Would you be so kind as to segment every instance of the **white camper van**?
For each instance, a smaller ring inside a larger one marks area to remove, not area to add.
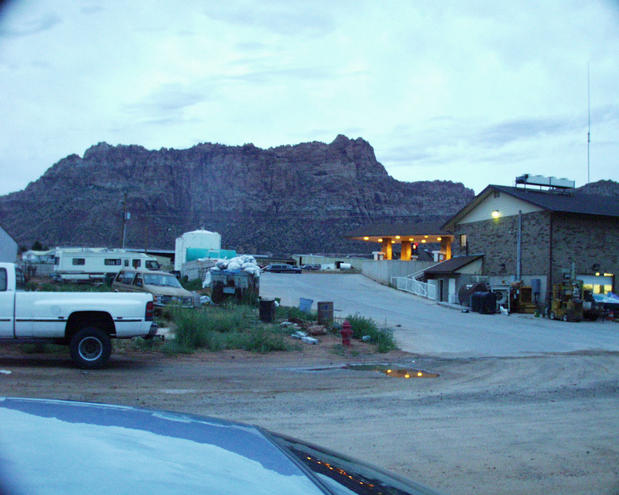
[[[93,248],[56,248],[55,252],[53,278],[58,281],[89,281],[104,280],[107,276],[111,278],[124,268],[159,270],[160,266],[155,258],[144,253],[131,252],[123,249]]]

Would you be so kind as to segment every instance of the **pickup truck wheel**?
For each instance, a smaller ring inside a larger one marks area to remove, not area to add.
[[[103,331],[95,327],[86,327],[77,332],[72,338],[70,344],[70,350],[72,359],[78,367],[86,369],[94,369],[103,367],[109,359],[111,352],[111,344],[110,337]]]

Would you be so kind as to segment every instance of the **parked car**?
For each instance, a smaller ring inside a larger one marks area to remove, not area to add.
[[[151,294],[125,294],[85,292],[25,292],[25,279],[23,271],[13,263],[0,263],[0,343],[45,342],[68,345],[70,349],[71,357],[77,366],[84,368],[99,368],[105,365],[111,354],[111,338],[129,338],[137,336],[148,338],[156,335],[157,327],[153,322],[153,303]]]
[[[271,264],[264,267],[264,271],[279,273],[300,273],[303,271],[299,267],[287,264]]]
[[[0,423],[3,427],[0,437],[0,493],[47,494],[81,494],[88,490],[97,493],[193,494],[198,493],[269,495],[380,494],[432,494],[436,492],[372,466],[312,445],[256,427],[217,419],[172,412],[138,409],[133,407],[42,399],[0,398]]]
[[[189,291],[183,288],[179,281],[173,274],[160,271],[128,270],[121,270],[112,282],[112,287],[118,291],[123,292],[147,292],[152,294],[154,305],[159,308],[171,303],[176,303],[189,308],[194,307],[194,295]]]
[[[321,264],[306,264],[302,266],[302,270],[315,271],[321,270]]]

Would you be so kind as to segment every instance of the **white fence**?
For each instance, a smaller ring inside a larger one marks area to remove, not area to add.
[[[438,300],[438,290],[436,284],[432,281],[425,283],[411,277],[392,277],[392,283],[396,289],[408,292],[423,297],[434,300]]]

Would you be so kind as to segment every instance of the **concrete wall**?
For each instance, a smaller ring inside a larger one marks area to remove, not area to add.
[[[350,263],[353,268],[360,271],[364,275],[380,283],[388,285],[391,281],[391,277],[400,277],[413,274],[435,264],[434,262],[405,261],[399,260],[386,260],[376,261],[365,258],[328,257],[313,255],[295,255],[293,256],[297,261],[301,260],[302,264],[332,264],[338,261]]]
[[[15,240],[0,226],[0,261],[5,262],[16,262],[17,258],[18,246]]]

